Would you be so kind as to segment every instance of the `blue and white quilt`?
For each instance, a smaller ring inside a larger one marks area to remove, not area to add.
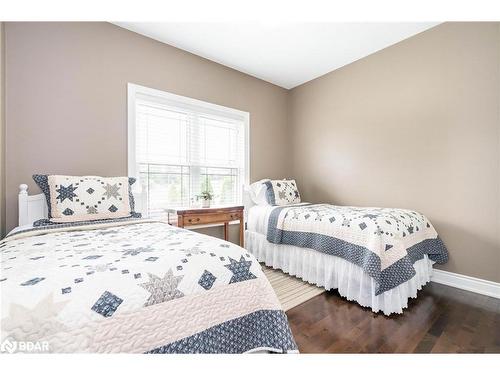
[[[1,291],[1,339],[8,351],[21,351],[27,342],[44,351],[105,353],[114,352],[139,353],[238,353],[264,350],[278,352],[294,352],[297,348],[288,325],[287,319],[273,290],[255,258],[244,249],[228,242],[152,220],[116,220],[97,223],[60,224],[40,227],[15,233],[0,243],[1,261],[0,285]]]
[[[372,277],[377,283],[376,296],[411,279],[416,274],[413,264],[427,254],[431,260],[441,264],[448,260],[448,252],[431,223],[424,215],[414,211],[402,209],[351,207],[326,204],[307,204],[278,207],[271,212],[268,223],[267,241],[277,244],[285,244],[309,248],[328,254],[340,257],[361,267],[365,273]]]

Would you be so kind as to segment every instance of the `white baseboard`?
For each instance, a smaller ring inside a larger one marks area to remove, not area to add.
[[[500,299],[500,283],[495,282],[459,274],[441,270],[434,269],[431,281],[442,284],[461,289],[492,297]]]

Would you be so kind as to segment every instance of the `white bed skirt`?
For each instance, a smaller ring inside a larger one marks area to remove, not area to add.
[[[373,312],[381,311],[387,315],[394,313],[403,313],[403,309],[408,307],[408,298],[417,298],[417,291],[431,279],[433,262],[425,255],[423,259],[418,261],[414,265],[417,274],[408,281],[396,287],[377,296],[375,294],[376,284],[372,277],[365,274],[361,268],[339,257],[329,255],[310,249],[287,245],[275,244],[268,242],[265,235],[247,230],[245,234],[245,248],[253,254],[260,262],[264,262],[266,265],[300,278],[310,283],[323,287],[327,290],[337,289],[340,295],[365,307],[370,307]]]

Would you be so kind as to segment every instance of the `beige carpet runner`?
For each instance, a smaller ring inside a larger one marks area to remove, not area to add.
[[[279,270],[276,270],[262,265],[262,270],[268,279],[276,294],[281,304],[284,311],[286,311],[320,294],[324,292],[325,290],[316,286],[303,281],[300,279],[289,275]]]

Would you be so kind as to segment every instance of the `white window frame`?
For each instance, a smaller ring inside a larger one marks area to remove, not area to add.
[[[128,170],[128,176],[138,178],[138,183],[134,184],[134,188],[140,188],[139,174],[137,169],[136,156],[136,99],[138,94],[149,96],[153,99],[159,100],[163,103],[191,110],[201,110],[205,113],[228,118],[232,118],[243,122],[244,130],[244,145],[245,149],[244,156],[244,168],[243,185],[249,185],[250,176],[250,113],[243,111],[207,102],[192,98],[174,94],[165,91],[147,87],[132,83],[128,83],[127,88],[128,128],[127,141],[128,139],[128,154],[127,158]],[[136,203],[139,213],[143,206],[143,202],[140,196]],[[243,206],[243,186],[241,186],[240,198],[238,204]]]

